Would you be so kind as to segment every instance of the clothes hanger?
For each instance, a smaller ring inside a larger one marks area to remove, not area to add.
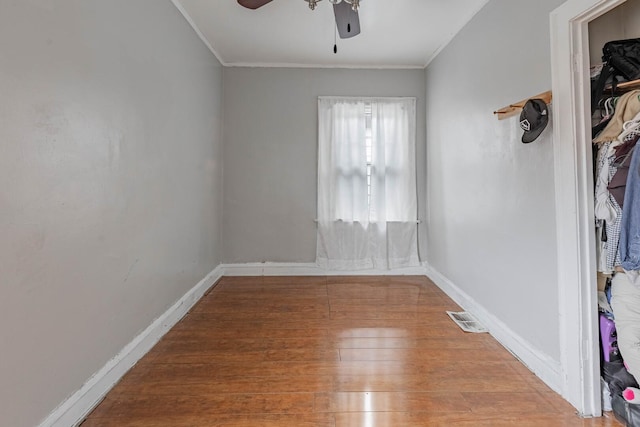
[[[605,100],[605,112],[607,116],[613,115],[615,111],[615,102],[617,102],[617,97],[610,97]]]
[[[640,128],[640,111],[633,119],[623,123],[623,129],[622,133],[618,137],[619,142],[624,142],[625,137],[635,131],[638,131]]]
[[[598,101],[598,111],[600,111],[600,118],[603,119],[607,117],[608,115],[608,111],[607,102],[608,98],[603,98]]]

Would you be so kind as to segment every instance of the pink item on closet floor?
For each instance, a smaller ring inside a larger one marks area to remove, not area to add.
[[[636,404],[640,403],[640,389],[633,387],[627,387],[622,393],[623,398],[624,398],[627,402]]]

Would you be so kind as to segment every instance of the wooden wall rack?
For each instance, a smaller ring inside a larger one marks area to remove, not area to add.
[[[499,109],[493,112],[498,116],[498,120],[502,120],[515,115],[519,114],[525,104],[527,100],[535,98],[542,99],[546,104],[550,104],[552,100],[552,91],[547,91],[536,95],[535,95],[520,101]],[[639,83],[640,86],[640,80]]]

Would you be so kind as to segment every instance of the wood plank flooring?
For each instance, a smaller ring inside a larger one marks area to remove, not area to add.
[[[538,379],[488,334],[465,334],[448,317],[444,310],[461,310],[425,276],[398,276],[390,277],[225,277],[124,377],[84,422],[81,427],[171,426],[176,427],[217,426],[295,426],[360,427],[389,426],[620,426],[610,412],[601,418],[582,419],[575,415],[573,408]]]

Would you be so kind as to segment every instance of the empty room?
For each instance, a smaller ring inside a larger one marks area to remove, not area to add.
[[[625,156],[615,153],[638,139],[640,81],[640,0],[115,0],[0,0],[0,345],[0,427],[207,426],[640,426],[640,388],[634,378],[639,318],[626,299],[635,297],[637,246],[634,207],[637,167],[632,146]],[[635,78],[617,69],[611,46],[638,62]],[[620,169],[630,170],[621,194],[613,184]]]

